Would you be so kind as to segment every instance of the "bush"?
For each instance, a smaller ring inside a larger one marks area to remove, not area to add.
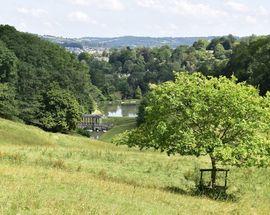
[[[86,130],[81,128],[77,128],[76,130],[76,134],[77,133],[83,136],[90,137],[91,137],[91,136],[90,132]]]

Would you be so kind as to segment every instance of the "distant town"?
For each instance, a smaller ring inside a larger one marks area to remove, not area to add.
[[[58,37],[47,35],[41,36],[41,37],[52,42],[56,43],[64,47],[69,51],[76,54],[79,54],[83,52],[87,52],[92,54],[103,60],[107,61],[109,59],[106,55],[112,48],[116,48],[129,47],[133,48],[140,47],[160,47],[166,45],[172,48],[176,48],[177,46],[184,45],[192,45],[196,41],[200,39],[208,40],[209,41],[216,37],[215,36],[203,37],[155,37],[157,38],[151,37],[145,37],[127,36],[111,38],[86,37],[80,38],[68,38]]]

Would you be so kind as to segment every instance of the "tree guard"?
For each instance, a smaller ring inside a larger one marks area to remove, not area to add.
[[[217,169],[200,169],[200,175],[199,190],[201,190],[202,191],[211,189],[214,190],[226,191],[228,187],[227,186],[227,181],[229,169],[221,169],[215,168]],[[220,173],[223,173],[224,179],[224,184],[217,184],[215,180],[214,183],[212,179],[213,175],[216,177],[218,175],[220,175]],[[211,177],[210,180],[211,181],[205,181],[204,178],[204,173],[206,173],[209,172]]]

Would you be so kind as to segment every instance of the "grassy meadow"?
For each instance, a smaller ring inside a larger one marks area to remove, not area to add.
[[[113,128],[109,130],[100,137],[100,140],[106,142],[111,142],[111,141],[115,135],[119,134],[127,130],[129,130],[136,127],[136,120],[135,118],[125,117],[110,117],[112,118],[107,118],[103,120],[104,122],[113,124]]]
[[[0,214],[7,214],[270,214],[270,170],[253,168],[243,169],[231,168],[229,175],[229,188],[228,193],[236,197],[227,201],[215,200],[208,197],[195,195],[193,191],[198,168],[210,166],[207,158],[183,157],[179,156],[169,157],[158,152],[148,151],[141,151],[98,141],[94,141],[87,138],[59,134],[47,133],[37,128],[5,120],[0,118]],[[103,141],[110,140],[112,135],[108,135]]]

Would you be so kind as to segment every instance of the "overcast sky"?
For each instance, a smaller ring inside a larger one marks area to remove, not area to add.
[[[270,0],[0,0],[0,23],[13,25],[19,30],[43,35],[46,34],[58,36],[71,37],[96,36],[105,37],[129,35],[140,36],[171,36],[175,37],[190,36],[194,36],[225,35],[230,33],[240,36],[255,34],[259,35],[264,34],[270,34]]]

